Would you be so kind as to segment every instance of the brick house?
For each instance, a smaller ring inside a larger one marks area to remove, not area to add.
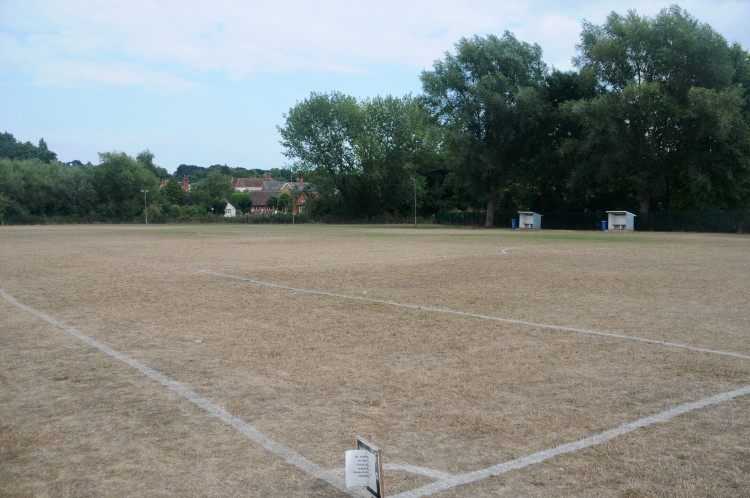
[[[252,201],[251,214],[278,214],[278,208],[270,208],[266,205],[269,197],[274,196],[278,196],[285,191],[289,191],[292,195],[294,199],[294,205],[293,210],[294,214],[300,214],[305,212],[306,203],[310,189],[310,185],[305,186],[304,182],[301,178],[296,182],[277,181],[272,179],[269,172],[266,178],[232,178],[232,184],[236,191],[243,192],[248,192]]]

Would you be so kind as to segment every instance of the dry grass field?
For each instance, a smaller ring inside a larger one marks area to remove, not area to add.
[[[352,226],[147,225],[119,226],[1,227],[0,239],[0,496],[363,496],[362,490],[344,487],[344,451],[354,448],[355,436],[372,437],[383,452],[385,496],[750,496],[750,237],[742,235],[538,231]]]

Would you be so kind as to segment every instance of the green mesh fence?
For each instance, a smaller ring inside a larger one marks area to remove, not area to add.
[[[720,232],[725,233],[750,233],[750,212],[738,211],[710,211],[706,212],[653,212],[645,214],[637,214],[635,218],[635,230],[650,231]],[[603,221],[607,221],[607,212],[560,212],[542,213],[542,229],[595,230],[601,230]],[[487,212],[441,212],[436,215],[437,224],[484,227]],[[518,220],[518,212],[495,212],[493,227],[512,228],[512,220]]]

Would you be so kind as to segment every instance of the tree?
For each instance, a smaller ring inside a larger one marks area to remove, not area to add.
[[[148,170],[156,176],[160,178],[165,178],[169,176],[168,172],[163,168],[156,166],[154,162],[155,155],[147,149],[138,154],[135,159]]]
[[[208,172],[206,168],[194,165],[190,165],[180,164],[175,171],[173,178],[177,179],[178,181],[182,179],[185,175],[189,176],[190,182],[198,182],[206,177]]]
[[[361,159],[357,151],[357,140],[362,135],[364,120],[362,111],[355,98],[336,92],[329,94],[312,93],[309,98],[297,103],[285,116],[285,125],[277,127],[282,138],[281,143],[285,148],[284,156],[296,160],[295,169],[311,179],[316,185],[321,195],[331,196],[338,192],[350,209],[359,210],[359,193],[357,187],[362,184],[356,178],[362,170]]]
[[[565,151],[564,146],[570,136],[580,134],[580,124],[567,110],[568,103],[595,97],[596,91],[596,80],[574,71],[564,72],[553,70],[546,79],[546,90],[549,107],[543,128],[544,137],[539,139],[539,149],[530,166],[530,170],[533,175],[533,196],[527,207],[538,212],[572,209],[583,209],[586,205],[570,193],[569,184],[571,172],[577,163],[575,155]]]
[[[706,24],[701,24],[677,6],[662,10],[654,19],[639,16],[632,10],[625,16],[612,12],[603,26],[597,26],[585,21],[575,62],[582,72],[595,75],[602,88],[597,98],[582,103],[574,110],[587,125],[588,132],[581,141],[581,149],[604,152],[598,156],[599,166],[617,175],[606,175],[609,183],[615,178],[621,179],[635,196],[642,213],[648,213],[653,200],[660,200],[665,208],[679,186],[678,178],[684,177],[683,170],[706,145],[694,141],[697,122],[692,118],[697,110],[690,108],[697,103],[694,89],[700,88],[723,91],[730,85],[735,70],[727,42]],[[723,106],[727,119],[734,120],[741,108]],[[701,168],[714,168],[717,164],[703,163]]]
[[[196,203],[207,209],[213,208],[216,213],[216,207],[222,204],[220,211],[223,214],[226,203],[234,192],[230,176],[222,171],[222,166],[211,170],[204,180],[200,181],[191,192],[191,196]]]
[[[491,34],[484,38],[461,39],[456,45],[456,55],[447,53],[444,59],[435,62],[433,71],[424,71],[421,76],[427,106],[447,131],[445,145],[453,157],[454,173],[479,197],[483,197],[487,207],[486,227],[493,226],[495,205],[500,185],[518,175],[525,159],[533,150],[533,139],[538,129],[543,100],[541,90],[547,70],[541,58],[541,47],[517,41],[512,33],[506,31],[501,39]]]
[[[44,139],[40,138],[37,149],[37,157],[42,161],[46,163],[51,163],[57,160],[57,154],[49,150],[47,145]]]
[[[285,149],[284,156],[296,160],[295,169],[314,181],[321,195],[332,195],[337,191],[347,201],[347,205],[356,207],[359,200],[352,186],[352,179],[361,169],[360,159],[356,150],[357,138],[362,134],[363,118],[362,113],[356,99],[338,92],[329,94],[312,93],[309,98],[299,102],[284,115],[285,125],[277,128],[281,137],[281,143]]]
[[[230,201],[237,209],[243,213],[249,213],[252,206],[252,201],[250,197],[249,192],[235,192],[231,194]]]
[[[170,205],[179,205],[184,193],[181,183],[177,180],[173,178],[170,178],[162,190],[162,194],[165,201]]]
[[[278,206],[282,209],[284,213],[291,213],[293,210],[293,197],[290,191],[287,190],[280,193],[277,198],[278,200]]]
[[[55,152],[50,151],[44,139],[40,138],[37,147],[29,142],[22,143],[16,140],[14,136],[7,132],[5,132],[0,135],[0,157],[4,157],[12,159],[31,159],[35,158],[40,160],[45,163],[49,164],[57,160],[57,156]]]
[[[112,218],[127,220],[137,217],[143,210],[144,195],[141,190],[147,189],[154,195],[158,190],[159,178],[141,163],[124,153],[117,152],[100,153],[100,163],[94,170],[92,182],[98,195],[98,210],[106,216]]]
[[[352,97],[335,92],[331,94],[312,94],[310,98],[296,105],[286,116],[285,127],[279,127],[287,157],[296,159],[295,172],[315,184],[319,194],[311,205],[332,214],[341,214],[351,216],[372,216],[385,212],[413,210],[413,185],[416,180],[420,194],[427,182],[423,177],[425,167],[434,167],[437,145],[431,132],[432,120],[421,100],[409,96],[402,98],[387,96],[358,101]]]
[[[57,184],[59,201],[58,210],[59,214],[72,214],[82,216],[89,216],[94,213],[97,200],[97,194],[92,183],[92,167],[82,166],[67,166],[61,170],[60,178]]]
[[[0,222],[4,222],[4,215],[6,210],[10,203],[10,201],[6,195],[4,193],[0,192]]]
[[[367,100],[361,104],[364,117],[364,124],[362,134],[357,141],[357,149],[362,165],[362,175],[369,189],[363,194],[370,204],[368,212],[412,212],[414,205],[414,184],[418,184],[420,194],[426,183],[423,177],[426,168],[434,164],[438,144],[432,140],[432,119],[421,99],[415,99],[410,96],[402,98],[387,96]]]
[[[672,205],[674,209],[697,210],[728,209],[733,210],[742,210],[750,208],[750,129],[742,114],[743,100],[740,89],[735,87],[719,91],[705,88],[692,88],[689,94],[689,104],[684,118],[686,139],[690,152],[681,168],[674,172],[674,191]]]

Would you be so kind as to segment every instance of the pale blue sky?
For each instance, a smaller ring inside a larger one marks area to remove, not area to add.
[[[267,169],[287,166],[275,127],[283,123],[283,114],[312,92],[338,91],[360,98],[421,93],[419,75],[463,37],[511,31],[522,41],[541,44],[547,64],[568,70],[584,18],[600,25],[611,10],[624,14],[629,8],[651,17],[670,3],[654,1],[577,1],[517,0],[508,1],[444,0],[312,1],[290,0],[256,1],[226,0],[0,0],[0,131],[12,132],[17,139],[36,143],[42,136],[61,161],[79,160],[98,164],[98,152],[122,151],[134,156],[146,148],[155,154],[155,162],[171,172],[181,163]],[[750,49],[750,0],[718,0],[710,2],[690,0],[676,3],[726,37]]]

